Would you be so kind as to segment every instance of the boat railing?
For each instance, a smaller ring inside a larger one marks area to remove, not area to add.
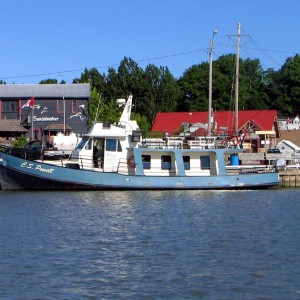
[[[268,165],[241,165],[233,166],[229,165],[225,167],[228,174],[237,174],[256,173],[269,173],[276,172],[276,168],[274,166]]]

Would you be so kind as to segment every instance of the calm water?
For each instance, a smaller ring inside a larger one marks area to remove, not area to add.
[[[0,192],[0,299],[300,299],[300,189],[283,189],[256,191],[189,191],[113,192]]]

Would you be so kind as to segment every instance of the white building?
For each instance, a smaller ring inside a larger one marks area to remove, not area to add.
[[[293,121],[289,118],[286,119],[288,120],[278,120],[278,125],[280,130],[299,130],[300,128],[300,120],[298,114]]]

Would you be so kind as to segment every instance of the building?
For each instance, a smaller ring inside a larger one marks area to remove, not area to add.
[[[276,110],[252,110],[250,111],[239,111],[238,120],[238,131],[247,131],[248,133],[244,141],[248,143],[250,148],[256,152],[275,147],[277,138],[279,137],[279,133]],[[157,113],[152,129],[153,132],[159,132],[171,136],[176,134],[186,128],[190,127],[193,131],[194,136],[198,135],[200,136],[207,135],[207,128],[208,112],[173,112],[169,113]],[[232,111],[215,111],[212,120],[212,129],[214,135],[223,136],[236,134],[234,127],[235,127],[235,113]],[[198,126],[200,129],[193,128],[196,123],[203,123],[204,127]]]
[[[72,132],[79,135],[86,133],[88,129],[87,122],[87,111],[90,94],[90,84],[0,84],[0,137],[7,140],[12,139],[23,134],[30,139],[36,139],[40,140],[45,136],[48,140],[51,135],[59,133],[67,135]],[[12,132],[9,122],[14,124],[14,129]]]
[[[300,130],[300,120],[298,115],[293,119],[288,118],[286,119],[279,119],[278,122],[280,130],[289,130],[287,131],[294,130]]]

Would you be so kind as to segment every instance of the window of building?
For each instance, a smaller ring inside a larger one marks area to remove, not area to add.
[[[62,113],[64,113],[65,109],[65,100],[63,99],[58,99],[57,102],[57,112]]]
[[[143,167],[145,169],[151,169],[151,156],[149,155],[142,155]]]
[[[77,106],[76,100],[72,100],[72,113],[76,113],[77,111],[77,107],[76,104]]]
[[[1,118],[4,119],[18,119],[19,105],[19,101],[17,100],[4,100],[6,101],[2,101],[2,114]]]
[[[171,170],[171,156],[169,155],[164,155],[162,156],[161,157],[161,169],[164,170]]]
[[[184,168],[186,170],[190,170],[190,156],[183,156]]]

